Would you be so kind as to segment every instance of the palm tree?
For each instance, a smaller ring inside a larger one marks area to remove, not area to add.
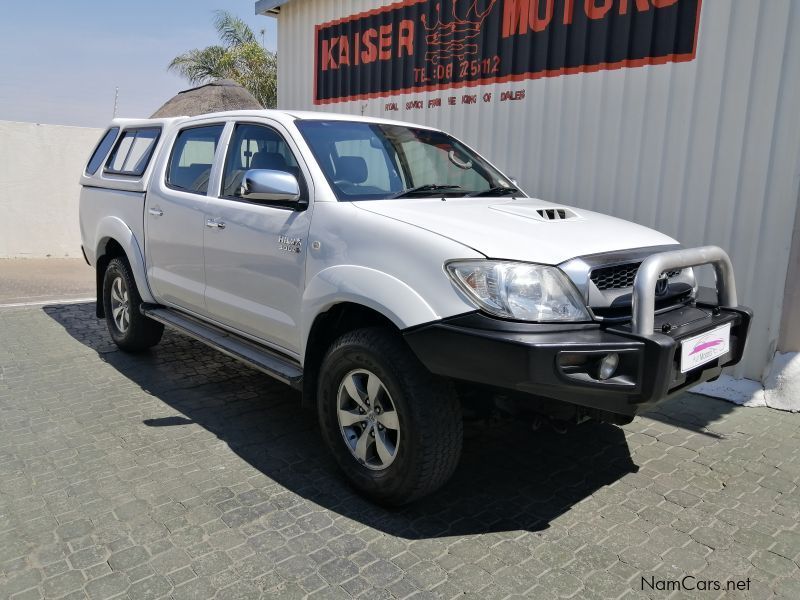
[[[226,11],[220,10],[214,12],[214,24],[222,45],[214,45],[201,49],[194,49],[175,57],[167,68],[177,72],[193,84],[202,84],[214,79],[223,78],[231,79],[241,84],[266,108],[274,108],[277,104],[277,55],[264,49],[258,42],[254,32],[243,20]]]

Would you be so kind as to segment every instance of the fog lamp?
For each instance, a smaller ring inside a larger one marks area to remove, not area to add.
[[[616,353],[609,353],[601,360],[598,372],[598,378],[601,380],[606,380],[613,376],[619,364],[619,355]]]

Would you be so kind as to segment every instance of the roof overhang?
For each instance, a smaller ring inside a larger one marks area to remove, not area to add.
[[[280,11],[281,6],[288,3],[291,0],[256,0],[255,5],[255,14],[267,16],[276,16]]]

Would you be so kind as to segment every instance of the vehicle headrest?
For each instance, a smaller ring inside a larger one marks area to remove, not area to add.
[[[361,184],[367,180],[368,174],[366,161],[361,156],[340,156],[336,161],[336,179],[346,181],[355,184]]]
[[[260,151],[253,155],[250,167],[252,169],[267,169],[271,170],[284,171],[288,172],[288,165],[285,158],[282,154],[276,152]]]

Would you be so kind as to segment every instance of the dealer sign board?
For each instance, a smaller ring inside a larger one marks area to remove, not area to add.
[[[388,96],[396,94],[514,81],[576,73],[692,60],[695,56],[701,0],[407,0],[316,26],[314,103],[318,104]]]

